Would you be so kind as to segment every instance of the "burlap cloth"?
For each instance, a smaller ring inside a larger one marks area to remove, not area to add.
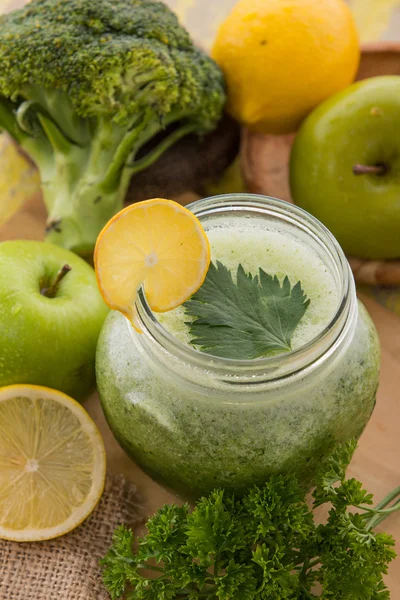
[[[110,600],[102,585],[101,574],[98,561],[106,552],[111,543],[113,531],[120,523],[125,523],[132,527],[143,520],[143,511],[138,500],[136,487],[119,476],[115,477],[107,476],[105,492],[95,511],[87,521],[71,533],[52,541],[35,543],[17,543],[0,540],[0,600]]]

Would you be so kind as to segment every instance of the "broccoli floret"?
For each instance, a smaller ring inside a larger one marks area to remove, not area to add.
[[[101,227],[122,207],[131,176],[146,168],[177,140],[190,133],[202,134],[213,129],[220,118],[225,100],[225,91],[222,73],[216,64],[193,44],[188,34],[168,7],[162,3],[149,0],[34,0],[23,8],[0,18],[0,127],[6,130],[36,162],[41,175],[44,200],[48,210],[47,240],[82,253],[92,250]]]

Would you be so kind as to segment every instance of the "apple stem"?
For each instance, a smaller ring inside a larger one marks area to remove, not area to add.
[[[380,163],[382,164],[370,165],[366,165],[358,164],[354,165],[353,170],[353,174],[356,175],[373,174],[381,176],[386,175],[389,170],[388,164]]]
[[[53,298],[56,296],[60,282],[61,282],[68,272],[69,272],[73,269],[66,263],[60,270],[57,275],[54,281],[50,286],[46,288],[42,288],[41,294],[49,298]]]

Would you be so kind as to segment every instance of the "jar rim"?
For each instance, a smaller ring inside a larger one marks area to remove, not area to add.
[[[245,193],[211,196],[196,201],[186,206],[200,219],[208,215],[226,212],[246,211],[269,214],[291,223],[313,237],[332,258],[340,276],[339,300],[335,313],[323,330],[306,343],[295,350],[272,356],[253,359],[233,359],[216,356],[199,350],[181,341],[164,328],[148,305],[143,288],[139,290],[136,307],[140,325],[145,336],[184,362],[202,368],[236,376],[245,373],[270,373],[276,376],[290,375],[309,366],[317,361],[333,347],[345,329],[352,304],[354,309],[355,288],[354,279],[348,262],[337,240],[321,222],[308,212],[286,201],[266,196]]]

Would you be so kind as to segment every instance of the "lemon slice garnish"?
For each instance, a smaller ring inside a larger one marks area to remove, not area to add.
[[[210,264],[210,249],[208,239],[201,224],[195,215],[186,208],[173,201],[158,198],[137,203],[126,208],[113,217],[99,235],[95,250],[94,261],[99,288],[107,305],[111,308],[120,311],[135,323],[135,302],[138,290],[143,285],[147,300],[151,309],[157,312],[165,312],[173,309],[182,304],[196,292],[204,281]]]

